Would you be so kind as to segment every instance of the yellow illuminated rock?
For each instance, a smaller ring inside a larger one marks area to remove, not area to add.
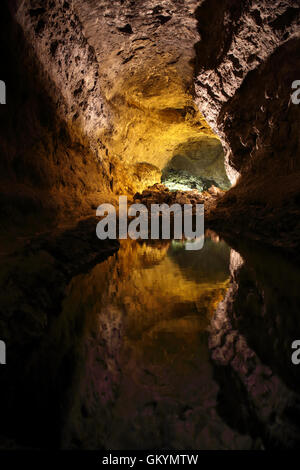
[[[131,76],[121,77],[108,92],[106,98],[111,106],[114,125],[111,131],[106,134],[105,141],[116,167],[121,160],[127,167],[138,162],[144,162],[149,163],[161,170],[169,163],[176,154],[179,146],[185,144],[182,155],[186,155],[190,160],[189,148],[195,157],[197,148],[201,150],[205,165],[209,167],[208,175],[214,175],[214,166],[220,166],[219,161],[221,145],[218,139],[213,133],[196,107],[189,89],[177,72],[176,68],[166,69],[162,66],[155,66],[138,71]],[[160,181],[157,176],[151,182],[153,184]],[[125,172],[129,173],[128,168],[124,172],[124,180],[126,180]],[[202,147],[204,142],[206,146],[204,150]]]
[[[114,192],[128,194],[143,190],[148,186],[160,181],[160,173],[179,152],[181,156],[186,157],[186,169],[199,176],[210,177],[217,175],[221,181],[225,178],[224,159],[221,143],[211,130],[195,104],[194,95],[195,50],[192,45],[200,39],[197,28],[194,12],[198,5],[195,0],[188,0],[169,7],[155,4],[150,0],[144,1],[142,9],[137,1],[125,5],[115,2],[110,5],[106,2],[82,2],[74,0],[75,5],[86,37],[94,49],[100,69],[99,80],[101,90],[109,117],[109,125],[99,129],[99,137],[107,152],[106,158],[111,162],[110,169],[111,185]],[[135,164],[153,164],[152,171],[149,166],[145,180],[145,172],[139,173]]]

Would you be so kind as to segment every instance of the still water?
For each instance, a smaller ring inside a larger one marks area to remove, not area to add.
[[[251,439],[231,429],[217,413],[219,387],[213,376],[213,367],[210,361],[208,347],[208,332],[211,318],[218,304],[224,296],[229,284],[230,248],[216,236],[211,235],[206,238],[204,249],[197,251],[186,251],[183,243],[174,242],[139,243],[131,240],[123,241],[117,254],[94,268],[89,274],[73,279],[64,306],[64,315],[74,313],[74,308],[94,321],[85,340],[85,355],[80,386],[75,392],[78,396],[70,412],[63,445],[69,447],[80,445],[84,448],[96,448],[101,441],[107,449],[202,449],[249,448],[252,444]]]
[[[85,272],[74,276],[61,293],[62,301],[57,310],[50,286],[57,286],[59,274],[51,256],[38,244],[36,249],[9,261],[9,270],[2,265],[1,283],[5,281],[0,306],[6,316],[2,322],[7,332],[9,365],[1,367],[1,423],[0,444],[7,448],[117,449],[238,449],[299,447],[300,412],[300,370],[291,363],[291,343],[300,337],[299,307],[300,303],[300,270],[296,264],[279,253],[247,243],[241,243],[233,249],[215,234],[207,232],[203,250],[187,252],[183,243],[172,241],[142,242],[122,240],[118,252]],[[43,315],[49,292],[54,307],[47,324]],[[13,322],[5,306],[11,304],[14,299]],[[37,296],[32,296],[33,286],[37,283]]]

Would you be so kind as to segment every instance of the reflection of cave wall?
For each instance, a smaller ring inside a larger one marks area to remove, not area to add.
[[[83,311],[91,326],[85,337],[85,350],[72,394],[72,402],[66,418],[63,433],[63,448],[95,449],[101,446],[111,449],[161,448],[167,436],[169,446],[176,447],[176,442],[188,442],[187,446],[196,448],[198,441],[210,447],[223,445],[243,447],[248,439],[231,442],[236,436],[221,437],[222,422],[205,418],[199,402],[212,411],[216,390],[214,382],[208,387],[207,382],[211,377],[207,359],[206,330],[210,317],[227,289],[229,250],[225,244],[216,245],[211,242],[207,244],[205,252],[197,252],[198,263],[189,270],[179,252],[173,257],[169,241],[158,241],[154,243],[137,243],[129,240],[122,242],[117,255],[94,267],[89,273],[78,276],[72,280],[64,306],[63,316]],[[208,260],[216,251],[217,260],[214,273]],[[205,432],[211,436],[211,442],[206,443]],[[204,428],[203,432],[198,431],[199,424]],[[183,376],[187,378],[187,383],[181,380]],[[188,421],[189,426],[181,426]]]
[[[213,361],[217,367],[216,371],[222,387],[223,410],[227,408],[223,404],[231,402],[232,412],[226,419],[236,426],[250,431],[254,419],[256,430],[261,429],[265,447],[270,448],[299,448],[299,370],[291,362],[292,349],[291,344],[300,334],[298,315],[299,294],[298,289],[300,272],[298,268],[284,257],[255,245],[245,247],[236,242],[242,257],[232,249],[231,256],[231,283],[225,299],[219,305],[211,325],[210,348]]]
[[[84,317],[80,303],[80,289],[76,290],[76,305],[64,301],[73,286],[71,279],[79,273],[87,271],[96,263],[104,260],[118,249],[118,241],[100,242],[95,236],[95,219],[83,221],[75,228],[69,230],[59,229],[37,237],[12,255],[2,257],[0,277],[1,281],[0,298],[0,326],[1,338],[7,344],[8,366],[1,369],[1,397],[0,408],[2,427],[0,435],[0,448],[56,448],[60,446],[61,433],[67,416],[75,398],[73,383],[75,388],[81,371],[82,357],[85,357],[85,339],[96,318],[92,315]],[[107,367],[105,361],[112,348],[107,349],[98,345],[98,357],[102,355],[103,361],[98,366],[98,373],[103,378],[103,386],[98,392],[109,389],[111,383],[105,380]],[[118,317],[112,312],[108,318],[111,325],[118,327]],[[102,342],[110,340],[110,331],[106,329],[106,335],[102,334]],[[107,397],[101,396],[103,401],[99,403],[103,415]],[[90,341],[90,357],[94,352],[94,341],[93,337]],[[116,374],[112,373],[109,381],[116,382]],[[85,296],[90,293],[85,284]],[[102,286],[106,278],[103,275]],[[97,300],[101,302],[101,294]]]
[[[1,265],[0,318],[1,337],[8,345],[9,366],[1,370],[1,420],[3,429],[0,435],[0,445],[30,448],[74,448],[78,449],[121,448],[132,445],[136,448],[143,442],[145,447],[151,444],[151,433],[159,429],[164,430],[167,419],[170,431],[176,428],[175,436],[190,439],[190,429],[182,430],[181,423],[188,419],[194,428],[195,442],[198,437],[197,425],[203,418],[197,414],[199,385],[203,385],[204,394],[215,396],[216,385],[207,391],[207,364],[206,329],[216,306],[223,297],[228,285],[228,248],[223,244],[208,243],[204,251],[197,252],[198,263],[188,270],[180,253],[170,257],[170,241],[139,243],[124,239],[117,254],[106,259],[118,249],[118,242],[106,242],[101,245],[94,235],[95,219],[80,222],[76,229],[41,235],[13,256],[7,256]],[[191,380],[189,396],[194,407],[197,420],[191,412],[185,416],[186,384],[178,379],[187,373]],[[203,351],[203,374],[195,372],[195,357],[199,358],[199,345]],[[153,385],[157,390],[157,399],[160,404],[157,408],[151,404]],[[165,370],[171,370],[170,378],[171,388],[166,391]],[[218,444],[219,432],[207,419],[206,427],[215,433]],[[215,252],[217,256],[214,272],[208,260]],[[162,435],[156,435],[157,448],[162,444]],[[180,403],[172,397],[180,389]],[[215,403],[208,400],[206,407],[213,410]],[[144,419],[142,441],[140,426]],[[177,417],[181,409],[183,417]]]
[[[224,282],[229,278],[229,263],[230,249],[223,241],[213,242],[208,236],[205,240],[205,244],[201,250],[192,252],[185,250],[184,246],[180,246],[175,250],[171,251],[170,255],[169,255],[173,262],[183,271],[185,276],[190,280],[201,281],[205,283]]]

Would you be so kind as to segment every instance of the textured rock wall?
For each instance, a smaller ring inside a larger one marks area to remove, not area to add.
[[[108,112],[105,107],[99,84],[99,75],[101,71],[97,61],[94,49],[88,42],[82,31],[82,26],[71,3],[63,0],[49,1],[41,1],[32,0],[21,3],[16,12],[16,17],[28,41],[32,46],[39,61],[43,72],[55,86],[56,90],[60,94],[54,98],[58,115],[64,118],[74,131],[78,130],[79,135],[84,134],[95,140],[99,137],[100,132],[108,123]]]
[[[294,245],[298,243],[297,210],[300,188],[299,130],[300,107],[291,103],[292,81],[299,79],[300,52],[300,15],[299,2],[295,0],[258,2],[254,0],[243,2],[232,0],[222,2],[221,8],[217,0],[203,1],[196,13],[201,40],[197,45],[197,67],[196,90],[198,106],[211,126],[221,138],[226,150],[226,167],[233,183],[241,175],[235,188],[228,192],[215,215],[217,219],[230,217],[236,226],[268,241],[264,231],[268,232],[272,243],[287,244],[293,239]]]
[[[197,54],[197,66],[196,91],[198,98],[197,102],[210,125],[224,140],[231,152],[228,156],[228,164],[241,174],[244,168],[243,155],[251,154],[251,159],[263,136],[261,127],[262,121],[275,125],[276,116],[272,116],[272,106],[285,109],[289,102],[292,76],[289,72],[294,72],[297,77],[298,55],[295,50],[290,50],[290,39],[296,41],[299,34],[300,15],[299,2],[295,0],[277,1],[266,0],[262,2],[254,0],[243,2],[235,0],[225,0],[221,7],[216,0],[203,1],[196,13],[201,40],[196,46]],[[285,122],[285,115],[280,121]],[[284,76],[285,81],[280,83]]]
[[[192,178],[197,177],[201,180],[209,180],[209,186],[216,184],[223,189],[227,189],[231,186],[225,171],[224,162],[224,153],[222,145],[218,139],[212,138],[209,136],[201,136],[201,138],[197,140],[191,139],[178,145],[173,152],[173,156],[164,169],[165,179],[168,179],[168,174],[169,170],[174,170],[180,176],[183,172],[189,174]]]
[[[15,226],[25,220],[29,224],[39,225],[43,219],[52,220],[69,217],[78,217],[91,211],[91,207],[96,207],[103,194],[110,192],[109,179],[109,166],[101,157],[101,152],[91,146],[84,132],[83,124],[80,128],[72,118],[77,111],[81,120],[89,125],[88,114],[80,113],[81,98],[74,96],[73,90],[67,90],[67,85],[76,81],[78,77],[71,82],[59,72],[58,61],[54,58],[50,65],[46,52],[36,55],[42,41],[40,33],[46,30],[46,20],[44,8],[38,8],[36,4],[25,2],[28,7],[24,22],[33,26],[29,32],[18,25],[14,15],[21,15],[21,11],[3,6],[1,17],[1,55],[3,63],[2,76],[7,86],[7,104],[0,107],[1,193],[1,221],[3,226],[10,221]],[[96,66],[88,60],[89,49],[84,40],[77,31],[74,35],[79,43],[74,47],[83,57],[80,71],[90,67],[93,72]],[[61,65],[65,73],[73,71],[68,62]],[[47,47],[50,55],[51,40]],[[71,48],[72,44],[71,38],[67,37]],[[70,48],[69,56],[75,57]],[[45,67],[41,65],[41,60],[45,60]],[[94,94],[90,99],[97,101]],[[99,108],[99,117],[103,113]]]
[[[220,180],[226,178],[219,140],[214,136],[195,105],[193,97],[193,77],[195,53],[193,45],[198,39],[194,12],[197,6],[197,1],[193,0],[182,2],[172,1],[156,2],[152,0],[116,2],[112,3],[105,0],[98,2],[90,0],[84,3],[78,1],[74,2],[75,8],[82,23],[85,35],[93,46],[102,71],[100,78],[101,87],[111,110],[113,126],[109,129],[104,140],[109,151],[109,157],[114,159],[114,169],[123,161],[127,165],[144,162],[153,164],[161,170],[176,155],[181,144],[186,148],[184,153],[188,158],[189,149],[198,146],[199,162],[198,168],[200,172],[206,166],[201,164],[201,159],[207,159],[206,151],[203,147],[203,137],[214,151],[210,153],[209,172],[218,174]],[[118,189],[118,175],[114,174],[115,183],[113,188]],[[221,161],[221,169],[216,161]]]
[[[160,171],[180,152],[195,173],[212,172],[225,181],[222,168],[219,142],[208,125],[219,135],[226,152],[226,170],[233,183],[240,174],[239,184],[222,199],[213,217],[219,221],[224,215],[234,223],[261,237],[266,226],[283,234],[292,229],[294,246],[298,229],[291,221],[291,214],[298,209],[300,186],[298,124],[300,108],[290,103],[291,83],[298,78],[299,61],[299,6],[296,0],[275,1],[227,0],[220,5],[216,0],[165,1],[158,3],[148,0],[142,2],[122,1],[46,1],[32,0],[25,2],[15,0],[8,5],[21,28],[4,26],[3,35],[8,38],[7,69],[13,70],[17,62],[17,74],[7,74],[8,100],[13,106],[1,109],[3,168],[2,200],[7,205],[6,214],[16,205],[28,212],[46,207],[64,214],[77,208],[79,215],[88,212],[115,193],[132,193],[160,179]],[[201,148],[211,155],[211,162],[202,157]],[[271,242],[287,244],[283,236]],[[277,224],[283,219],[283,229]]]

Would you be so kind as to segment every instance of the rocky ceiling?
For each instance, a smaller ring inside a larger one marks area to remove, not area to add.
[[[76,0],[74,4],[83,27],[83,33],[93,47],[102,71],[100,78],[101,88],[112,114],[112,127],[104,139],[112,153],[129,162],[146,161],[162,169],[172,155],[173,151],[177,145],[191,139],[200,140],[203,135],[214,136],[196,107],[193,98],[194,53],[193,44],[199,39],[194,14],[197,4],[196,0],[190,0],[185,2],[167,1],[158,3],[151,0],[146,0],[139,2],[122,2],[94,1],[82,2]]]

